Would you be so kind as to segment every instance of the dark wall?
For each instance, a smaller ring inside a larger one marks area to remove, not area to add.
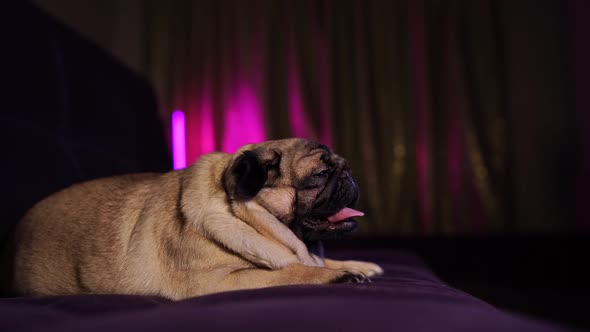
[[[95,43],[106,52],[112,55],[128,67],[138,73],[143,73],[145,55],[144,42],[145,35],[144,8],[148,2],[143,0],[127,0],[123,1],[113,0],[86,0],[82,1],[70,0],[33,0],[32,2],[66,25],[79,33],[84,37]]]
[[[575,95],[574,99],[576,114],[575,112],[576,132],[576,156],[575,163],[577,167],[576,178],[576,218],[583,229],[590,232],[590,210],[589,206],[590,198],[590,44],[588,41],[588,33],[590,30],[590,2],[585,0],[568,0],[568,11],[570,19],[568,22],[568,26],[571,38],[570,49],[573,55],[573,79],[575,83]]]
[[[573,188],[575,180],[574,156],[575,126],[573,102],[572,58],[569,46],[568,16],[566,2],[557,0],[532,0],[514,1],[504,0],[499,2],[505,46],[504,54],[507,76],[507,90],[510,128],[509,137],[512,163],[515,217],[518,231],[536,230],[541,231],[570,231],[575,229]]]

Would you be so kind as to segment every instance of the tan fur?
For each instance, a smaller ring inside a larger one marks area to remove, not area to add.
[[[230,290],[297,284],[325,284],[342,277],[349,271],[362,273],[368,276],[383,273],[379,267],[371,263],[327,261],[310,254],[305,245],[288,227],[289,220],[293,218],[293,204],[295,195],[288,176],[272,188],[263,188],[254,199],[243,202],[229,202],[222,181],[224,172],[240,152],[260,146],[281,149],[293,158],[281,171],[293,178],[313,164],[299,146],[305,141],[293,139],[246,146],[234,155],[219,153],[205,155],[187,169],[161,174],[143,174],[114,177],[81,183],[61,191],[36,204],[19,223],[15,235],[14,287],[17,293],[35,295],[106,293],[156,295],[177,299]]]
[[[383,274],[383,269],[376,264],[368,262],[348,260],[349,261],[340,261],[329,259],[325,259],[325,267],[332,269],[340,270],[355,271],[361,273],[367,277],[371,277]]]

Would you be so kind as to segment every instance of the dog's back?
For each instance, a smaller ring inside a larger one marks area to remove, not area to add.
[[[96,180],[74,185],[44,199],[27,212],[17,226],[13,240],[14,272],[13,288],[20,294],[65,294],[84,293],[88,291],[85,285],[92,284],[92,288],[99,286],[106,292],[115,284],[125,258],[123,256],[130,232],[139,216],[127,215],[125,206],[146,204],[151,184],[163,175],[157,174],[137,174]],[[94,285],[94,279],[101,279],[100,285]]]

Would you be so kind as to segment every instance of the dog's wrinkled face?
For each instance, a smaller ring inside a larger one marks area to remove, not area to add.
[[[351,217],[362,216],[361,212],[352,209],[358,199],[358,188],[352,177],[346,161],[322,144],[302,139],[286,139],[245,146],[236,153],[224,175],[224,183],[229,199],[239,201],[254,200],[284,223],[289,226],[298,237],[308,243],[337,236],[356,229],[356,221]]]

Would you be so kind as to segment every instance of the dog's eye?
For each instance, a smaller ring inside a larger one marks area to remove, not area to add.
[[[323,177],[327,176],[329,172],[328,169],[322,169],[321,171],[314,173],[313,177]]]

